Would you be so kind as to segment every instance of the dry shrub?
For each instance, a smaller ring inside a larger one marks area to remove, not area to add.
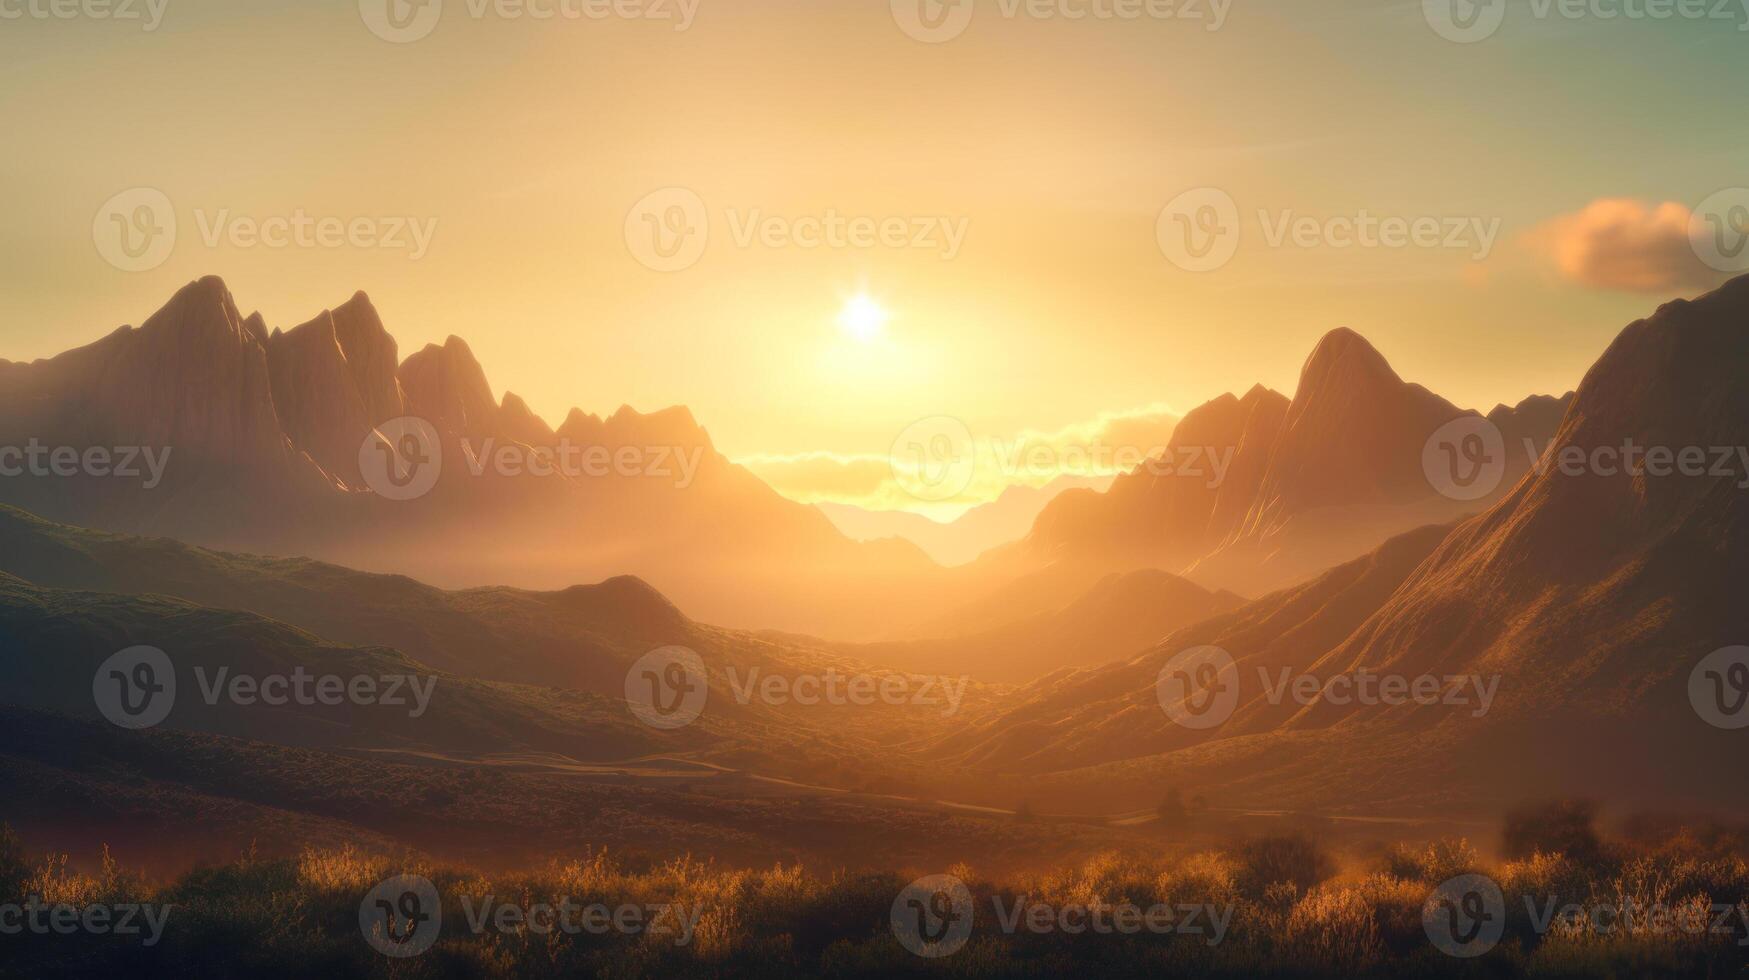
[[[1360,973],[1377,964],[1383,957],[1384,945],[1376,918],[1373,897],[1361,888],[1325,885],[1314,889],[1294,906],[1285,923],[1282,951],[1288,962],[1304,967],[1314,967],[1347,974]]]
[[[349,844],[339,850],[324,850],[306,849],[297,860],[297,882],[319,893],[354,892],[362,896],[391,875],[387,862],[380,858],[363,854]]]
[[[1176,866],[1165,869],[1156,876],[1156,890],[1166,901],[1216,905],[1224,905],[1233,902],[1238,896],[1236,883],[1239,865],[1231,856],[1217,852],[1200,852],[1185,859]]]
[[[1509,813],[1505,819],[1503,834],[1504,855],[1512,859],[1525,858],[1539,852],[1561,854],[1578,863],[1589,865],[1604,863],[1605,850],[1596,830],[1597,805],[1588,801],[1566,800],[1545,804],[1528,806]]]
[[[49,856],[26,877],[23,893],[39,898],[43,903],[81,907],[96,903],[100,900],[103,890],[101,882],[94,878],[71,871],[68,867],[69,856],[63,853]]]
[[[1235,876],[1235,887],[1242,896],[1256,900],[1262,900],[1272,885],[1286,883],[1293,886],[1296,894],[1303,893],[1335,874],[1335,864],[1311,840],[1298,836],[1263,838],[1241,844],[1235,854],[1238,866]]]
[[[1419,847],[1403,844],[1394,845],[1386,855],[1386,871],[1394,877],[1436,885],[1457,876],[1481,872],[1483,863],[1476,849],[1465,838],[1443,838]]]
[[[24,884],[32,871],[26,861],[23,843],[9,825],[0,825],[0,901],[22,901],[25,897]]]
[[[1101,902],[1111,904],[1128,902],[1145,908],[1160,901],[1164,893],[1160,886],[1160,875],[1156,865],[1131,857],[1125,857],[1112,853],[1103,853],[1090,858],[1078,866],[1073,866],[1039,877],[1022,879],[1013,886],[1022,894],[1028,895],[1035,901],[1059,907],[1073,905],[1088,906]]]

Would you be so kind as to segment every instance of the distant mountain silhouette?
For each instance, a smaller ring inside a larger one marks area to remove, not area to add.
[[[1423,471],[1423,450],[1440,427],[1468,414],[1420,386],[1402,381],[1376,349],[1352,330],[1340,329],[1325,335],[1307,360],[1293,400],[1258,385],[1241,397],[1226,394],[1188,413],[1160,458],[1119,479],[1104,493],[1066,492],[1047,506],[1024,541],[992,559],[1006,564],[1080,566],[1099,571],[1142,565],[1176,570],[1205,585],[1256,595],[1301,581],[1367,551],[1398,532],[1478,511],[1487,504],[1442,497]],[[1494,495],[1503,494],[1535,458],[1523,450],[1526,438],[1541,448],[1552,435],[1569,400],[1540,396],[1511,409],[1501,406],[1487,417],[1505,436],[1506,473]]]
[[[0,445],[169,448],[163,484],[147,491],[138,480],[107,478],[23,478],[0,480],[0,500],[69,524],[163,535],[215,547],[326,558],[366,569],[407,572],[447,585],[505,584],[548,587],[623,574],[641,575],[716,622],[855,634],[875,630],[890,618],[880,606],[902,576],[927,576],[936,566],[908,542],[851,542],[815,509],[787,500],[715,450],[707,433],[682,406],[644,415],[626,406],[604,419],[575,410],[555,432],[512,393],[499,401],[466,342],[455,336],[398,360],[398,347],[364,293],[294,329],[269,332],[259,315],[243,317],[223,281],[210,277],[187,285],[139,328],[125,327],[86,347],[30,364],[0,362]],[[413,501],[391,501],[374,494],[359,461],[373,430],[405,415],[421,419],[435,430],[443,464],[435,487]],[[548,477],[527,475],[530,448],[559,449],[568,439],[573,469]],[[497,458],[508,451],[516,465],[506,471]]]
[[[1040,682],[954,747],[961,763],[1030,774],[1044,786],[1094,787],[1141,802],[1163,781],[1202,786],[1244,805],[1487,808],[1532,796],[1583,795],[1635,806],[1720,808],[1749,803],[1749,787],[1719,767],[1734,734],[1705,722],[1690,697],[1690,676],[1702,659],[1749,636],[1741,584],[1749,574],[1749,471],[1738,451],[1749,437],[1749,276],[1694,301],[1675,301],[1626,328],[1583,379],[1542,462],[1483,513],[1450,527],[1430,527],[1394,539],[1371,555],[1177,633],[1129,663]],[[1259,688],[1257,668],[1327,677],[1356,674],[1497,677],[1498,697],[1485,716],[1441,704],[1270,703]],[[1205,644],[1222,646],[1238,661],[1242,696],[1230,720],[1199,731],[1175,725],[1156,704],[1158,672],[1177,652]],[[1693,446],[1705,452],[1707,473],[1672,471],[1669,457],[1634,469],[1613,465],[1610,454],[1630,445],[1677,454]],[[1496,418],[1535,429],[1556,407],[1537,400]],[[1369,476],[1382,497],[1393,485]]]
[[[940,522],[910,511],[873,511],[855,505],[827,502],[814,504],[844,533],[855,540],[874,540],[887,537],[900,537],[917,545],[939,563],[950,566],[970,562],[989,549],[1011,542],[1027,534],[1041,510],[1060,494],[1076,488],[1090,489],[1108,485],[1111,479],[1063,475],[1040,487],[1017,485],[1006,487],[997,499],[970,509],[951,522]]]
[[[172,452],[159,487],[108,477],[0,479],[0,500],[60,522],[119,531],[162,535],[226,550],[309,556],[369,571],[410,573],[441,586],[505,585],[549,589],[626,574],[642,578],[704,621],[860,640],[984,632],[1066,604],[1112,573],[1155,569],[1190,578],[1206,588],[1254,595],[1310,577],[1409,528],[1474,512],[1488,504],[1439,497],[1421,473],[1421,450],[1434,428],[1465,413],[1418,387],[1401,381],[1373,348],[1352,331],[1334,331],[1314,350],[1293,400],[1261,387],[1205,403],[1179,424],[1164,460],[1116,478],[1105,492],[1070,487],[1042,508],[1023,539],[993,548],[968,565],[944,570],[902,537],[852,540],[817,508],[790,501],[716,451],[707,432],[683,406],[645,414],[625,406],[604,417],[574,409],[555,431],[512,392],[497,400],[482,365],[458,336],[399,358],[398,346],[364,293],[290,330],[269,330],[259,315],[243,316],[220,279],[189,283],[145,323],[46,361],[0,364],[0,446],[153,447]],[[386,499],[361,467],[403,416],[429,426],[442,466],[434,486],[409,501]],[[1541,397],[1489,416],[1509,439],[1506,491],[1528,465],[1521,442],[1545,443],[1566,402]],[[965,519],[979,548],[1017,528],[1038,497],[1018,492]],[[535,452],[569,449],[588,472],[529,475]]]

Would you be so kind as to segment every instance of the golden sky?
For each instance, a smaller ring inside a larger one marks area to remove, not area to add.
[[[1431,31],[1419,2],[1231,2],[1217,31],[1203,3],[1197,17],[1048,19],[990,0],[952,41],[927,44],[905,34],[888,2],[689,1],[690,23],[628,17],[530,16],[526,8],[447,0],[429,37],[393,44],[372,33],[357,3],[167,1],[157,28],[90,17],[0,19],[0,121],[11,145],[0,161],[9,219],[0,228],[0,358],[44,357],[145,317],[186,280],[222,274],[243,306],[286,328],[365,289],[406,352],[454,333],[467,338],[499,392],[513,389],[555,424],[572,405],[596,412],[686,403],[728,455],[768,462],[824,454],[878,462],[915,420],[951,416],[981,439],[1099,427],[1101,418],[1170,414],[1260,381],[1289,394],[1311,344],[1337,325],[1359,329],[1407,376],[1470,408],[1571,388],[1622,324],[1714,278],[1688,260],[1681,222],[1703,199],[1749,174],[1730,73],[1740,67],[1749,35],[1711,22],[1508,23],[1483,43],[1456,44]],[[1215,271],[1186,272],[1162,248],[1161,210],[1186,190],[1216,187],[1235,203],[1241,233],[1235,256]],[[177,215],[174,251],[147,272],[113,268],[92,241],[105,203],[132,187],[159,190]],[[235,225],[298,214],[344,222],[406,218],[431,233],[423,248],[248,241]],[[1470,230],[1456,245],[1336,247],[1328,230],[1302,244],[1279,222],[1365,216],[1458,221]],[[639,202],[672,187],[651,219],[704,216],[709,241],[686,269],[653,270]],[[858,295],[884,311],[877,329],[846,329],[839,314]],[[839,219],[843,240],[809,245]]]

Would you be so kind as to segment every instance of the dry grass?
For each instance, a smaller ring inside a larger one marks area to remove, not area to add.
[[[107,860],[97,875],[78,875],[61,855],[30,862],[9,835],[0,836],[0,901],[32,896],[73,906],[144,900],[174,906],[166,939],[153,950],[112,937],[27,937],[0,948],[0,976],[287,977],[488,978],[574,976],[1086,976],[1675,976],[1740,974],[1749,962],[1741,918],[1730,935],[1710,932],[1713,904],[1741,902],[1749,892],[1749,864],[1679,837],[1591,851],[1586,862],[1546,852],[1491,866],[1465,841],[1447,840],[1394,849],[1378,861],[1342,871],[1310,842],[1293,838],[1254,841],[1168,860],[1107,855],[1048,872],[990,881],[964,865],[951,869],[975,894],[976,930],[964,949],[938,962],[905,953],[889,929],[889,908],[910,874],[815,874],[795,865],[740,871],[684,859],[638,867],[621,865],[604,851],[510,875],[432,867],[346,847],[267,862],[249,855],[152,890]],[[1205,935],[1008,933],[998,927],[991,900],[1010,906],[1019,898],[1054,907],[1126,904],[1220,906],[1232,916],[1223,942],[1212,945]],[[691,942],[650,934],[542,934],[527,929],[471,931],[464,910],[491,898],[497,902],[666,905],[697,913]],[[363,943],[358,926],[358,902],[377,882],[399,872],[423,874],[436,883],[444,902],[442,937],[429,953],[402,962],[382,957]],[[1480,872],[1498,881],[1508,904],[1506,937],[1476,963],[1447,957],[1428,943],[1421,910],[1433,886],[1451,876]],[[1569,904],[1670,909],[1671,922],[1701,922],[1705,928],[1656,927],[1650,919],[1611,929],[1586,916],[1559,916],[1539,932],[1534,911]]]

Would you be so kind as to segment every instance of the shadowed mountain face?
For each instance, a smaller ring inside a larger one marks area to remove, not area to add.
[[[163,727],[260,741],[448,764],[514,763],[552,773],[656,780],[744,771],[806,787],[894,789],[948,779],[948,771],[915,767],[889,751],[895,739],[940,735],[969,701],[988,701],[991,692],[960,678],[904,681],[906,695],[872,708],[868,699],[810,697],[807,679],[864,677],[869,685],[898,683],[905,673],[847,657],[816,641],[726,630],[691,621],[646,585],[628,577],[551,594],[487,588],[451,594],[399,577],[373,575],[313,562],[214,553],[179,544],[55,526],[10,510],[0,510],[5,566],[27,572],[31,580],[0,570],[0,704],[94,719],[103,709],[102,691],[112,680],[122,702],[163,685],[162,672],[136,686],[129,672],[105,676],[108,658],[144,645],[162,651],[173,679]],[[702,692],[695,716],[668,727],[645,724],[629,701],[643,655],[676,645],[696,654]],[[326,700],[314,697],[324,677],[339,681]],[[351,695],[361,681],[383,698]]]
[[[216,547],[327,558],[363,568],[408,572],[449,585],[498,584],[551,587],[622,574],[640,574],[716,621],[857,634],[891,619],[881,600],[919,585],[937,566],[904,542],[853,543],[815,509],[788,501],[720,454],[684,407],[645,415],[624,407],[604,420],[575,410],[556,433],[512,393],[499,402],[465,341],[455,337],[399,360],[397,346],[364,294],[291,330],[269,333],[259,316],[243,317],[221,280],[209,278],[190,284],[139,328],[126,327],[85,348],[31,364],[0,362],[0,445],[99,450],[127,458],[138,478],[38,475],[0,480],[0,499],[53,519],[115,530],[161,534]],[[389,444],[404,447],[405,429],[378,429],[404,416],[420,419],[435,437],[408,455],[407,471],[387,469],[396,478],[436,471],[435,484],[408,500],[389,500],[364,467]]]
[[[1539,466],[1485,512],[1450,529],[1432,528],[1395,539],[1372,556],[1178,633],[1132,662],[1028,689],[1026,703],[986,719],[976,740],[951,743],[959,758],[1113,792],[1126,785],[1140,799],[1164,778],[1212,788],[1234,800],[1271,805],[1481,806],[1537,795],[1583,794],[1636,805],[1719,807],[1749,802],[1749,785],[1718,767],[1732,733],[1707,723],[1690,683],[1704,657],[1749,638],[1749,610],[1740,599],[1749,559],[1749,388],[1749,277],[1699,299],[1674,302],[1624,331],[1585,378]],[[1496,690],[1489,708],[1440,702],[1368,705],[1322,696],[1271,701],[1266,680],[1283,672],[1325,680],[1359,675],[1480,679]],[[1240,698],[1227,721],[1206,730],[1176,725],[1158,705],[1160,672],[1177,653],[1204,644],[1220,645],[1236,659]],[[1514,415],[1554,414],[1548,403],[1531,403]],[[1629,446],[1638,447],[1638,463],[1623,460]]]
[[[1402,381],[1379,352],[1352,330],[1340,329],[1325,336],[1306,362],[1293,400],[1257,385],[1241,398],[1227,394],[1188,413],[1163,456],[1117,481],[1107,493],[1066,492],[1046,508],[1021,546],[1002,555],[1000,560],[1118,567],[1151,565],[1179,571],[1206,585],[1256,594],[1290,585],[1367,551],[1394,534],[1475,511],[1487,504],[1443,497],[1424,471],[1423,451],[1442,426],[1469,414],[1419,386]],[[1507,459],[1498,494],[1510,488],[1536,457],[1525,450],[1527,439],[1539,452],[1553,433],[1568,400],[1538,396],[1515,408],[1498,407],[1487,418],[1502,433]]]

